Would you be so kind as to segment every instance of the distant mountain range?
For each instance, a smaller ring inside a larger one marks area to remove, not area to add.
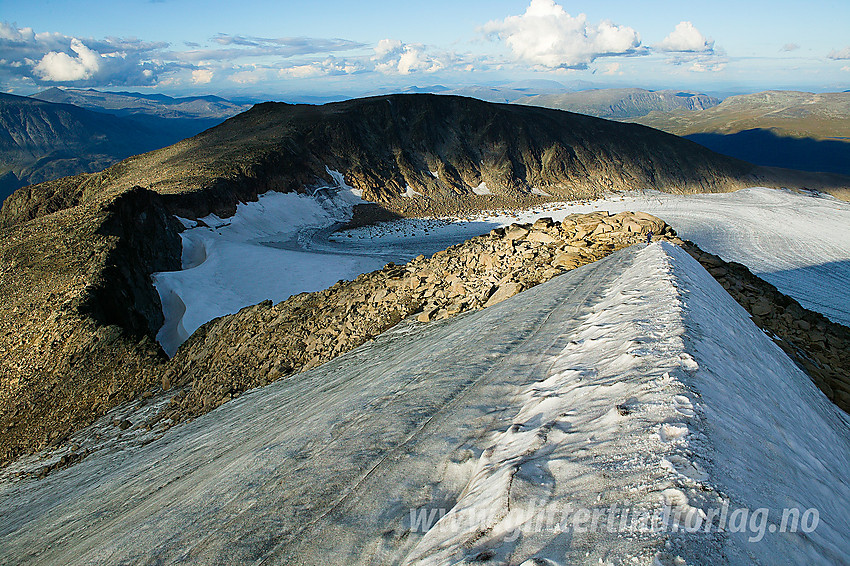
[[[489,102],[502,103],[509,103],[518,102],[523,99],[539,95],[550,95],[568,93],[594,88],[596,84],[585,81],[578,80],[565,83],[549,80],[530,80],[518,81],[497,85],[472,85],[460,86],[451,88],[441,85],[433,85],[421,87],[411,86],[401,89],[380,89],[367,93],[366,97],[394,94],[417,94],[426,93],[470,97]],[[534,104],[541,106],[548,106],[544,104]]]
[[[407,88],[410,93],[435,92],[441,95],[463,95],[487,101],[553,108],[614,120],[635,122],[691,139],[715,151],[757,164],[805,170],[850,174],[850,93],[817,94],[775,91],[730,97],[724,101],[706,94],[672,90],[653,91],[635,88],[574,90],[593,85],[550,81],[526,81],[497,86],[475,86],[452,88],[439,85]],[[0,201],[20,187],[67,176],[98,171],[124,158],[156,149],[195,135],[251,107],[214,96],[173,98],[166,95],[51,88],[30,97],[0,96]]]
[[[170,144],[181,139],[179,135],[167,129],[155,128],[134,120],[88,110],[68,104],[57,104],[14,95],[0,94],[0,199],[4,199],[19,187],[75,174],[100,170],[123,158]]]
[[[623,88],[621,89],[597,89],[575,92],[540,94],[519,98],[513,101],[518,104],[538,106],[575,112],[603,118],[619,120],[643,116],[654,111],[668,112],[678,110],[683,112],[711,108],[721,103],[720,99],[704,94],[671,90],[653,91],[636,88]]]
[[[820,171],[850,174],[850,92],[818,94],[792,91],[767,91],[753,94],[733,96],[726,99],[719,105],[699,111],[676,110],[671,112],[654,112],[628,120],[688,138],[719,152],[762,165],[784,167],[809,171]]]
[[[668,112],[653,112],[630,121],[646,125],[682,136],[700,133],[732,134],[753,129],[769,129],[781,136],[801,138],[806,137],[819,140],[838,139],[850,140],[850,93],[812,93],[792,91],[767,91],[751,94],[732,96],[715,106],[698,112],[690,112],[679,110]]]
[[[560,109],[615,120],[638,123],[687,138],[720,153],[763,166],[782,167],[807,171],[850,174],[850,92],[818,94],[792,91],[771,91],[732,96],[723,100],[704,94],[671,90],[655,91],[633,88],[617,89],[595,89],[576,92],[552,92],[535,94],[499,90],[470,92],[471,96],[482,98],[501,98],[510,103]]]
[[[160,94],[144,94],[128,92],[102,92],[93,90],[51,88],[31,96],[37,99],[49,102],[70,104],[91,110],[113,114],[118,116],[151,117],[174,119],[213,120],[221,121],[250,108],[251,105],[237,104],[216,96],[203,96],[175,98]]]
[[[124,158],[169,145],[220,123],[228,117],[247,109],[250,105],[238,105],[217,97],[173,98],[161,95],[145,95],[130,93],[107,93],[95,91],[52,88],[31,97],[0,94],[0,202],[20,187],[72,175],[100,170]]]

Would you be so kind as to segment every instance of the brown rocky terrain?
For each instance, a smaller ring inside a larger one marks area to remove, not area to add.
[[[0,461],[6,462],[22,452],[58,442],[110,408],[137,395],[159,381],[158,367],[167,359],[153,338],[163,319],[158,296],[150,284],[149,273],[158,269],[179,269],[181,244],[176,220],[164,210],[156,194],[140,189],[127,192],[118,198],[79,209],[65,210],[4,230],[0,258],[0,391]]]

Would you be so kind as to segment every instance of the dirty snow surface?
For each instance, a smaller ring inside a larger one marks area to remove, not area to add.
[[[0,481],[0,563],[19,564],[442,564],[483,563],[524,565],[623,564],[838,564],[850,561],[850,423],[692,258],[675,246],[658,243],[633,247],[563,275],[490,308],[437,323],[404,323],[370,343],[321,367],[253,391],[135,450],[101,451],[42,480]]]

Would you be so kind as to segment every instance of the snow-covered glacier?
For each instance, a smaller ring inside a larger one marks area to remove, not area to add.
[[[850,504],[850,420],[825,397],[696,261],[676,246],[658,243],[635,246],[560,276],[487,309],[434,323],[405,322],[371,342],[318,368],[250,392],[138,449],[101,451],[44,479],[0,483],[0,562],[23,564],[189,563],[194,564],[442,564],[485,563],[537,565],[608,564],[836,564],[850,561]]]
[[[643,192],[612,196],[587,203],[554,203],[528,210],[495,211],[461,219],[406,219],[338,234],[332,233],[350,213],[350,206],[358,201],[339,173],[330,170],[336,185],[320,188],[316,196],[268,192],[255,203],[240,204],[235,215],[227,219],[208,215],[201,223],[185,221],[188,229],[183,232],[184,270],[153,275],[163,304],[165,322],[157,338],[170,356],[202,323],[267,299],[279,302],[294,294],[324,289],[340,279],[350,279],[391,262],[405,262],[421,253],[429,254],[511,222],[531,222],[544,215],[561,221],[567,214],[604,210],[613,212],[643,210],[666,220],[685,238],[729,261],[739,261],[803,305],[847,326],[850,320],[850,204],[829,197],[762,188],[745,189],[733,193],[678,195],[656,192]]]

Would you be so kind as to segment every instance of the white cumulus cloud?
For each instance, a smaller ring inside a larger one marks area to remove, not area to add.
[[[357,74],[364,71],[365,67],[360,61],[329,57],[322,61],[297,65],[281,69],[278,74],[282,77],[301,78],[308,78],[324,76]]]
[[[34,41],[35,37],[35,34],[32,28],[18,28],[6,22],[0,22],[0,40],[4,40],[12,42],[17,42],[22,43]]]
[[[73,57],[64,52],[51,51],[47,53],[33,69],[34,73],[44,80],[54,82],[69,82],[87,80],[97,74],[101,67],[102,58],[100,54],[90,49],[78,39],[74,38],[70,44],[70,48],[77,56]]]
[[[828,59],[839,60],[850,60],[850,46],[840,50],[832,50],[828,55]]]
[[[248,66],[242,70],[237,71],[228,76],[228,80],[237,84],[246,85],[252,85],[262,82],[267,79],[269,73],[268,69]]]
[[[112,37],[101,39],[70,37],[59,33],[45,32],[36,33],[30,28],[20,28],[6,22],[0,22],[0,82],[8,85],[49,83],[79,86],[144,85],[156,84],[161,73],[166,73],[175,69],[175,64],[163,60],[158,56],[168,44],[160,42],[146,42],[135,38],[127,39]]]
[[[580,14],[574,17],[567,13],[562,6],[551,0],[532,0],[523,15],[510,16],[501,21],[493,21],[482,27],[482,31],[505,42],[517,59],[545,68],[583,68],[599,57],[632,54],[642,45],[639,34],[630,27],[617,25],[609,21],[603,21],[597,24],[588,24],[586,14]]]
[[[654,51],[668,54],[668,63],[682,68],[688,71],[698,73],[723,71],[729,61],[724,49],[715,46],[715,42],[701,32],[689,21],[683,21],[676,25],[675,29],[660,42],[651,47]]]
[[[714,47],[714,41],[708,39],[689,21],[681,21],[670,34],[654,47],[657,50],[667,52],[687,52],[691,53],[708,52],[712,51]]]
[[[453,64],[453,57],[445,53],[432,53],[422,44],[405,44],[398,40],[392,39],[382,39],[376,45],[372,59],[374,63],[374,70],[384,74],[397,74],[406,75],[417,72],[433,73],[447,68]]]
[[[206,69],[196,69],[191,72],[192,78],[192,82],[195,84],[206,84],[210,83],[212,79],[214,74],[212,70]]]

